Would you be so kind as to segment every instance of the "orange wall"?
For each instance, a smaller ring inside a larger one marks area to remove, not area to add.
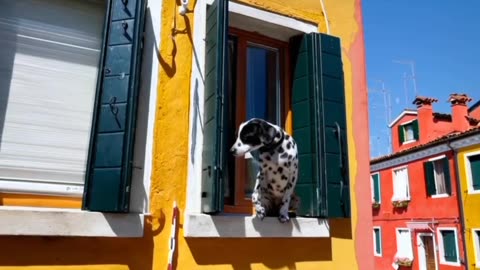
[[[233,269],[237,270],[250,269],[362,269],[373,270],[373,251],[370,219],[359,218],[371,216],[368,155],[368,121],[363,26],[360,0],[326,0],[325,4],[328,11],[331,33],[342,38],[348,122],[348,136],[350,163],[352,219],[334,220],[330,222],[331,238],[325,239],[184,239],[182,228],[186,197],[190,87],[192,52],[191,42],[193,13],[183,17],[177,14],[178,7],[175,1],[164,1],[162,16],[162,32],[159,56],[160,69],[159,78],[153,171],[151,187],[151,216],[146,220],[145,237],[136,239],[125,239],[38,237],[0,237],[0,269],[23,269],[28,266],[32,269],[124,269],[138,270],[166,269],[173,200],[178,201],[180,209],[180,229],[178,242],[177,269]],[[257,0],[244,0],[243,2],[280,13],[318,22],[320,30],[326,29],[318,0],[300,0],[296,1],[278,0],[263,1]],[[172,27],[175,20],[177,30],[186,29],[186,33],[179,33],[172,37]],[[194,7],[196,1],[190,1],[190,10]]]

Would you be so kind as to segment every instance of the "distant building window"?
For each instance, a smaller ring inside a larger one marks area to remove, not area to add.
[[[412,142],[418,140],[419,136],[418,125],[418,120],[414,120],[412,121],[398,126],[399,138],[400,143],[402,144]]]
[[[372,194],[372,203],[375,203],[380,204],[381,202],[381,197],[380,178],[380,174],[378,173],[376,173],[371,175]]]
[[[400,201],[406,201],[410,200],[409,183],[408,171],[407,167],[402,167],[404,168],[394,169],[393,172],[393,195],[392,200],[393,202]]]
[[[382,246],[381,235],[381,231],[380,227],[374,227],[373,231],[374,241],[374,255],[377,256],[382,256]]]
[[[452,228],[452,229],[441,228],[439,231],[440,255],[440,261],[442,264],[455,265],[460,265],[459,258],[458,245],[458,241],[457,237],[456,230]]]
[[[480,229],[475,229],[474,231],[473,229],[474,238],[473,236],[475,255],[475,264],[477,268],[480,267]]]
[[[447,195],[451,194],[451,185],[449,167],[449,162],[447,157],[443,157],[441,158],[437,158],[424,163],[425,176],[426,180],[427,191],[428,195],[433,197],[443,195]]]
[[[478,155],[472,155],[467,157],[467,166],[469,173],[469,178],[470,190],[473,191],[480,191],[480,154],[476,154]]]

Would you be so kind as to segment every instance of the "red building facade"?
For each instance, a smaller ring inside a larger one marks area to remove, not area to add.
[[[480,108],[466,107],[471,100],[467,95],[451,94],[449,100],[452,105],[452,114],[434,113],[432,104],[438,100],[432,98],[418,97],[414,100],[417,110],[406,110],[390,124],[393,147],[393,154],[371,160],[371,167],[374,250],[376,258],[376,269],[403,269],[436,270],[465,269],[464,262],[465,255],[463,242],[458,190],[453,151],[449,145],[450,141],[464,135],[478,124],[477,115],[473,116]]]

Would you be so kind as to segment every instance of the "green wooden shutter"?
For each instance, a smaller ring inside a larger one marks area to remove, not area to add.
[[[376,254],[381,254],[382,249],[381,244],[381,238],[380,229],[376,228],[374,229],[375,235],[375,248]]]
[[[83,202],[83,209],[94,211],[113,212],[128,212],[129,204],[135,123],[142,47],[141,41],[143,36],[144,20],[146,5],[144,0],[113,0],[108,2],[108,6],[104,34],[104,46],[99,74],[90,145]]]
[[[349,186],[348,155],[346,132],[346,114],[343,69],[341,57],[341,48],[339,38],[319,33],[311,33],[292,38],[291,42],[292,48],[293,77],[292,98],[293,126],[293,135],[298,144],[299,154],[299,179],[296,186],[296,192],[302,199],[298,213],[302,216],[327,217],[350,217],[350,201]]]
[[[449,161],[447,157],[446,156],[443,160],[442,158],[444,173],[445,186],[447,194],[451,195],[452,194],[451,181],[450,174],[450,170]]]
[[[475,155],[477,156],[473,156],[469,157],[470,167],[471,171],[472,183],[474,190],[479,190],[480,188],[480,155]]]
[[[374,198],[375,202],[380,202],[380,179],[379,174],[375,174],[371,177],[373,177],[374,184],[373,182],[374,190]]]
[[[402,125],[400,125],[397,127],[398,129],[399,143],[402,144],[403,144],[404,140],[405,142],[404,129]]]
[[[206,72],[204,98],[204,136],[202,160],[202,211],[205,213],[215,213],[223,210],[223,185],[224,177],[222,169],[225,167],[226,153],[226,141],[224,129],[226,118],[225,114],[228,110],[224,107],[224,99],[226,95],[227,87],[227,53],[228,31],[228,0],[216,0],[207,8],[206,37],[206,53],[205,62]]]
[[[434,171],[434,166],[433,162],[424,162],[424,173],[426,182],[427,192],[429,196],[435,195],[437,194],[436,189]]]
[[[418,140],[419,138],[419,127],[418,120],[414,120],[411,124],[412,124],[413,134],[415,140]]]
[[[456,247],[457,244],[455,240],[455,231],[441,231],[442,236],[443,240],[444,255],[445,261],[450,262],[457,262],[458,258]]]

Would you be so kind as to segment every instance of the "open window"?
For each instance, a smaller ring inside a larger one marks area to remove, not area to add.
[[[418,140],[419,138],[419,133],[418,120],[414,120],[400,125],[398,127],[399,140],[400,144],[403,144],[413,142]]]
[[[206,20],[205,90],[204,95],[203,136],[201,207],[203,213],[212,214],[228,212],[252,213],[252,207],[249,201],[252,179],[258,169],[250,160],[234,160],[227,151],[231,145],[234,131],[240,122],[252,117],[260,117],[280,125],[290,130],[299,145],[299,180],[296,186],[296,193],[302,199],[298,215],[309,217],[350,217],[350,204],[344,82],[340,40],[336,37],[318,33],[298,34],[283,40],[263,36],[244,29],[239,30],[229,26],[227,1],[215,0],[207,7]],[[238,15],[230,21],[239,21]]]
[[[450,177],[449,162],[447,157],[443,156],[444,157],[436,158],[432,159],[424,163],[424,168],[427,190],[428,195],[433,198],[438,197],[445,197],[451,195],[451,182]]]
[[[0,153],[0,193],[30,194],[40,196],[46,195],[73,198],[78,198],[79,205],[83,196],[83,210],[107,212],[129,212],[129,204],[137,106],[144,22],[146,2],[142,0],[42,1],[14,1],[6,3],[0,11],[0,18],[4,23],[0,27],[2,51],[0,55]]]

